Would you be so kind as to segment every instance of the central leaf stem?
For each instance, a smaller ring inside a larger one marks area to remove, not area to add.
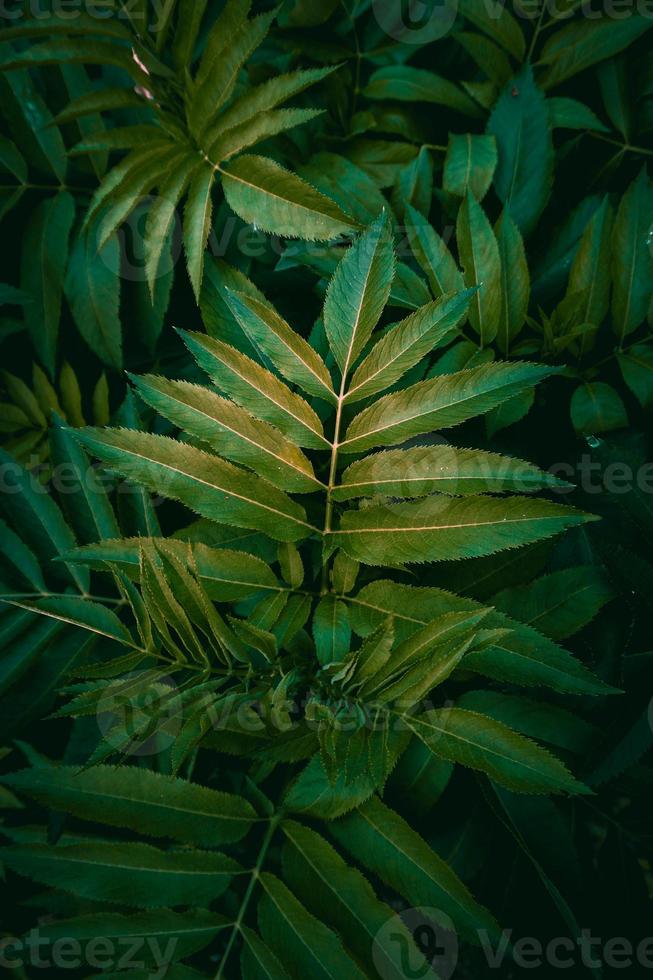
[[[326,497],[325,518],[323,532],[323,536],[329,534],[332,528],[333,506],[332,492],[336,484],[336,478],[339,444],[344,400],[346,391],[346,370],[343,371],[340,390],[338,396],[335,420],[329,473]],[[324,560],[322,575],[322,595],[328,591],[328,561]]]

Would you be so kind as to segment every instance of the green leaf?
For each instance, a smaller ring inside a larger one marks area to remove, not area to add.
[[[229,205],[244,221],[272,234],[307,240],[325,240],[348,234],[356,229],[356,224],[332,201],[299,177],[270,159],[247,153],[221,169],[225,196]]]
[[[433,162],[430,152],[426,147],[422,147],[415,159],[400,171],[393,192],[393,207],[399,218],[405,221],[405,205],[409,204],[423,214],[428,214],[430,210],[434,183],[433,170]]]
[[[473,0],[459,0],[458,8],[466,18],[496,41],[515,58],[519,61],[523,59],[526,49],[524,36],[517,20],[499,0],[487,0],[480,5]]]
[[[426,275],[434,296],[438,297],[448,293],[460,292],[463,288],[463,278],[445,242],[440,238],[424,216],[407,204],[406,212],[407,231],[410,245],[416,260]]]
[[[375,874],[390,888],[402,895],[410,905],[441,910],[450,916],[467,941],[478,943],[478,929],[487,929],[493,936],[499,928],[490,913],[475,901],[467,889],[454,872],[424,840],[395,812],[374,797],[356,811],[330,825],[330,831],[340,845],[365,867]]]
[[[219,117],[220,131],[232,129],[274,108],[278,105],[328,76],[335,71],[337,66],[329,66],[322,68],[315,68],[282,74],[276,74],[261,84],[247,90],[236,98]]]
[[[75,201],[70,193],[63,191],[35,206],[26,228],[22,242],[21,289],[30,295],[32,301],[25,308],[26,325],[37,353],[52,377],[54,371],[56,348],[68,251],[68,242],[75,215]]]
[[[397,498],[409,498],[427,496],[437,492],[456,496],[483,493],[524,492],[566,486],[563,482],[526,462],[516,459],[476,450],[459,449],[447,444],[436,446],[419,446],[404,450],[398,449],[374,454],[352,464],[343,473],[339,485],[333,491],[334,499],[339,500],[381,495]]]
[[[504,355],[508,355],[512,341],[520,332],[524,324],[528,310],[530,295],[530,275],[523,240],[519,230],[508,211],[504,210],[495,227],[495,231],[501,263],[501,311],[497,339],[498,346]]]
[[[188,433],[225,458],[248,467],[281,489],[299,492],[315,492],[323,485],[315,477],[311,463],[299,449],[285,439],[278,429],[267,423],[254,418],[236,404],[217,395],[210,389],[183,381],[172,381],[151,375],[140,377],[132,376],[132,380],[142,398],[158,412]]]
[[[21,537],[43,561],[48,562],[75,547],[75,538],[53,498],[8,454],[0,449],[0,459],[5,491],[2,495],[2,506],[16,527],[20,528]],[[89,576],[85,570],[58,566],[52,569],[53,577],[61,579],[69,585],[71,581],[84,593],[89,588]]]
[[[344,379],[362,352],[381,316],[389,297],[391,283],[394,273],[394,256],[387,212],[384,211],[379,217],[349,250],[339,264],[329,285],[324,307],[324,326],[329,343]]]
[[[227,290],[227,301],[234,316],[254,347],[267,357],[286,379],[301,386],[308,393],[332,402],[336,398],[329,373],[320,355],[298,334],[283,319],[268,303],[261,302],[254,296]]]
[[[208,596],[218,602],[231,602],[269,591],[278,592],[282,587],[278,580],[267,564],[260,559],[245,552],[211,547],[199,542],[191,543],[170,538],[137,538],[106,541],[78,548],[64,555],[67,560],[84,564],[93,569],[106,570],[108,565],[114,565],[127,571],[131,577],[138,577],[141,548],[150,544],[171,553],[192,566]]]
[[[63,889],[83,898],[142,908],[161,908],[182,905],[205,906],[221,895],[241,868],[233,859],[218,853],[190,851],[184,852],[165,852],[146,844],[114,842],[109,843],[89,841],[81,844],[16,846],[0,848],[0,855],[5,865],[37,882]]]
[[[323,666],[327,664],[342,661],[349,651],[351,632],[347,605],[332,595],[327,595],[322,598],[316,607],[313,619],[313,634],[319,663]]]
[[[653,348],[645,343],[634,345],[624,352],[619,353],[617,357],[618,363],[625,382],[643,406],[648,408],[653,402]]]
[[[219,914],[203,910],[193,910],[178,912],[166,909],[153,911],[139,911],[127,915],[105,912],[84,915],[74,918],[61,919],[42,925],[39,940],[51,946],[59,941],[68,943],[72,940],[86,946],[99,939],[106,939],[112,949],[138,948],[140,960],[160,969],[160,952],[167,949],[173,961],[189,956],[213,942],[219,931],[230,925],[229,921]],[[126,977],[130,974],[120,973]]]
[[[211,847],[240,840],[248,831],[256,819],[253,807],[242,798],[195,784],[182,779],[131,766],[116,767],[100,765],[81,771],[74,767],[48,765],[1,776],[0,781],[20,793],[24,793],[47,807],[69,813],[79,818],[133,830],[146,836],[167,838]]]
[[[509,630],[486,649],[469,651],[464,666],[502,682],[517,683],[526,686],[544,685],[562,693],[607,694],[616,692],[590,673],[584,666],[566,651],[530,627],[497,613],[486,618],[484,626]],[[478,603],[443,590],[431,588],[417,588],[381,580],[364,587],[355,598],[346,598],[351,607],[352,628],[360,635],[367,636],[390,616],[393,620],[399,638],[408,636],[440,614],[454,610],[481,609]]]
[[[377,446],[394,445],[418,435],[457,425],[477,415],[482,414],[526,388],[530,388],[552,372],[546,367],[525,362],[484,364],[476,368],[419,382],[402,391],[384,396],[357,415],[350,424],[340,448],[344,453],[358,453]]]
[[[566,97],[551,97],[547,101],[552,128],[562,128],[586,130],[598,132],[609,132],[609,127],[605,126],[590,108],[578,100]]]
[[[203,169],[195,154],[186,151],[179,161],[174,163],[165,173],[164,178],[160,183],[158,194],[147,211],[144,241],[145,272],[151,295],[154,295],[156,281],[161,274],[161,260],[176,218],[178,205],[188,186],[199,171]]]
[[[498,159],[496,140],[493,135],[475,135],[467,133],[463,135],[450,134],[447,152],[444,163],[443,182],[443,190],[458,197],[466,197],[468,189],[478,201],[482,200],[491,185]]]
[[[367,880],[358,870],[349,866],[329,843],[316,832],[294,821],[286,820],[281,825],[288,841],[283,852],[284,875],[294,892],[314,915],[333,926],[363,963],[368,962],[372,949],[381,969],[388,972],[388,976],[401,975],[401,958],[409,950],[412,964],[418,963],[420,955],[410,932],[388,906],[379,901]],[[422,977],[433,979],[434,975],[424,961]],[[388,936],[385,927],[391,920],[393,928],[392,937]],[[400,945],[397,940],[401,936],[403,941]]]
[[[621,344],[646,318],[651,298],[651,280],[653,276],[653,263],[651,258],[650,229],[653,222],[653,188],[644,167],[623,196],[618,209],[612,235],[612,272],[613,290],[612,299],[613,329]]]
[[[515,792],[542,794],[566,792],[571,793],[590,792],[573,777],[561,762],[540,746],[489,717],[459,708],[445,708],[431,711],[412,719],[410,723],[416,734],[438,755],[448,761],[484,772],[497,782]]]
[[[613,213],[607,197],[590,220],[584,232],[570,272],[567,296],[582,295],[581,307],[578,315],[582,324],[586,323],[595,327],[599,327],[609,310],[610,288],[611,239],[613,220]]]
[[[610,431],[628,426],[628,418],[625,407],[617,391],[609,384],[602,382],[588,382],[575,389],[570,406],[572,422],[576,431],[581,434],[588,435]]]
[[[189,274],[197,302],[199,304],[204,268],[204,254],[211,229],[212,213],[212,192],[215,176],[214,171],[207,165],[199,169],[191,179],[183,221],[184,231],[184,244]]]
[[[235,0],[231,0],[213,25],[196,75],[195,82],[187,97],[187,116],[190,133],[196,137],[201,136],[206,130],[219,109],[228,102],[235,89],[240,71],[252,53],[263,41],[277,12],[273,10],[251,20],[247,20],[250,4]]]
[[[497,103],[488,122],[487,131],[497,139],[498,163],[494,181],[496,192],[524,236],[528,236],[535,226],[550,196],[552,183],[554,158],[549,111],[544,95],[535,84],[531,68],[528,64],[522,72],[509,82]]]
[[[107,365],[117,370],[122,369],[122,331],[119,313],[121,281],[120,277],[121,261],[119,242],[114,235],[102,248],[97,249],[97,243],[86,235],[80,233],[74,242],[69,259],[65,284],[66,298],[70,306],[77,328],[93,352]]]
[[[527,737],[537,739],[576,753],[586,752],[599,734],[599,729],[577,715],[556,706],[542,702],[537,702],[523,696],[509,695],[500,692],[487,690],[467,691],[457,702],[457,706],[488,716],[504,724]]]
[[[72,527],[76,529],[84,542],[119,537],[119,531],[115,515],[105,489],[97,478],[86,455],[71,434],[71,430],[67,428],[55,417],[54,424],[50,431],[53,464],[68,469],[65,492],[62,496],[62,501]]]
[[[346,403],[352,403],[371,396],[391,386],[432,350],[450,338],[455,329],[466,314],[472,294],[471,289],[458,294],[443,297],[420,308],[407,318],[387,331],[356,369],[345,397]]]
[[[243,944],[241,954],[241,964],[242,980],[288,980],[288,976],[277,958],[261,940],[257,934],[247,927],[242,926]]]
[[[54,598],[44,598],[31,602],[16,599],[11,601],[12,605],[89,631],[97,635],[111,639],[128,646],[135,647],[130,633],[112,610],[99,603],[77,596],[61,596]]]
[[[260,142],[271,138],[314,119],[322,114],[323,110],[313,109],[290,108],[263,112],[251,119],[225,131],[221,119],[207,137],[209,143],[207,155],[210,159],[222,163]]]
[[[589,516],[572,508],[537,499],[523,497],[502,499],[472,496],[458,499],[432,497],[413,503],[377,503],[358,511],[349,511],[343,515],[340,530],[333,533],[334,543],[354,559],[372,565],[448,560],[482,556],[534,542],[590,520]]]
[[[567,25],[554,33],[545,44],[539,60],[547,66],[541,80],[543,88],[550,89],[589,67],[622,51],[651,27],[651,19],[637,14],[632,14],[625,18],[615,19],[611,17],[605,17],[599,20],[583,19]]]
[[[198,334],[180,331],[182,338],[193,355],[219,389],[253,415],[277,426],[291,442],[304,447],[327,449],[330,445],[324,437],[320,419],[304,399],[292,391],[272,373],[248,357],[221,341]]]
[[[538,578],[527,586],[519,586],[504,590],[493,597],[492,604],[501,611],[532,626],[554,639],[559,640],[567,638],[577,632],[593,619],[604,605],[615,595],[604,571],[589,565],[563,570]]]
[[[289,967],[293,976],[309,976],[318,980],[340,980],[344,976],[353,980],[364,980],[365,976],[343,947],[338,937],[321,921],[310,914],[299,901],[279,879],[267,872],[260,877],[263,893],[258,906],[258,917],[261,934],[272,951],[277,953]]]
[[[457,241],[464,272],[465,285],[469,287],[480,287],[472,298],[469,316],[470,323],[480,338],[482,347],[491,342],[496,336],[499,326],[501,310],[501,261],[497,241],[489,221],[482,207],[468,190],[458,213],[457,226]]]
[[[465,115],[474,117],[479,115],[479,110],[473,101],[454,83],[430,71],[403,65],[382,67],[374,72],[362,92],[366,97],[375,100],[386,100],[416,102],[424,102],[447,106]]]
[[[121,429],[92,430],[75,431],[75,437],[94,455],[123,476],[144,486],[151,491],[178,500],[202,516],[223,523],[229,523],[264,531],[277,540],[299,540],[313,530],[305,519],[305,511],[285,494],[257,476],[245,472],[225,461],[193,447],[165,437]]]

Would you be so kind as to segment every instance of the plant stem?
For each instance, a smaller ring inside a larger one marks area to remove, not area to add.
[[[284,815],[279,811],[271,817],[257,858],[256,864],[251,873],[251,877],[241,903],[237,918],[233,924],[231,933],[217,973],[213,980],[222,980],[224,970],[230,955],[237,933],[241,931],[242,923],[265,860],[271,842],[278,825]]]
[[[331,531],[333,511],[333,505],[332,492],[335,486],[338,458],[339,441],[343,407],[346,390],[347,371],[343,369],[341,384],[337,403],[329,473],[326,498],[325,517],[323,532],[324,537]],[[325,561],[322,572],[322,595],[328,591],[328,565]]]
[[[649,156],[653,156],[653,150],[628,143],[624,143],[616,139],[597,132],[589,131],[586,134],[607,143],[619,147],[622,152],[630,152]]]

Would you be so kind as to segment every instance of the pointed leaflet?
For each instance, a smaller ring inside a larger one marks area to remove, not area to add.
[[[341,980],[345,977],[349,980],[365,980],[365,976],[343,947],[338,936],[321,921],[310,914],[298,900],[280,880],[271,874],[265,873],[259,879],[264,891],[258,905],[258,918],[261,935],[270,948],[283,962],[288,964],[293,976],[310,977],[315,980]]]
[[[147,212],[144,242],[145,272],[151,294],[153,294],[156,280],[160,274],[160,261],[177,216],[177,207],[188,185],[203,166],[196,155],[188,150],[184,154],[179,162],[173,165],[167,172],[159,187],[159,191]]]
[[[586,227],[570,272],[567,293],[567,297],[571,297],[575,294],[583,294],[578,315],[580,324],[590,324],[595,327],[599,327],[609,310],[610,284],[611,237],[613,221],[613,212],[607,196],[592,217]]]
[[[552,183],[554,155],[549,112],[544,95],[535,84],[530,63],[509,82],[497,103],[488,122],[487,131],[496,137],[498,152],[498,165],[494,180],[496,192],[524,236],[530,235],[549,198]]]
[[[462,276],[445,242],[439,237],[426,218],[418,211],[409,205],[406,206],[406,220],[409,242],[417,263],[427,276],[434,296],[438,297],[444,294],[461,292],[464,285]]]
[[[133,830],[146,836],[161,837],[210,847],[239,840],[244,836],[256,820],[255,812],[249,803],[240,797],[206,788],[179,778],[159,774],[139,767],[98,765],[81,771],[76,767],[46,765],[2,776],[0,782],[50,808],[72,814],[78,818]]]
[[[27,328],[37,353],[51,376],[54,372],[56,348],[67,259],[69,238],[75,215],[75,202],[73,196],[63,191],[37,204],[26,227],[22,245],[21,274],[21,289],[30,295],[32,301],[25,306],[24,314]]]
[[[187,117],[189,130],[194,137],[200,137],[206,130],[219,110],[230,98],[236,86],[239,73],[254,50],[262,43],[277,12],[273,10],[251,20],[246,19],[251,4],[242,0],[231,0],[211,29],[194,83],[187,96]]]
[[[207,164],[198,169],[190,183],[184,216],[183,226],[184,244],[189,275],[196,299],[199,304],[204,268],[204,253],[211,229],[212,211],[212,190],[215,178],[215,171]]]
[[[388,300],[394,271],[394,256],[387,212],[384,211],[370,227],[351,247],[339,264],[329,285],[324,307],[324,326],[330,346],[344,378],[358,358],[378,322]]]
[[[288,324],[270,305],[244,293],[227,290],[227,301],[234,316],[254,347],[260,350],[288,380],[299,385],[307,392],[330,401],[335,400],[331,377],[320,355],[298,334]]]
[[[277,958],[254,931],[244,926],[240,926],[243,939],[240,964],[242,980],[289,980],[288,975]]]
[[[465,115],[478,116],[479,110],[476,104],[454,83],[428,70],[402,65],[379,68],[372,75],[362,93],[372,100],[420,101],[448,106]]]
[[[614,592],[605,573],[599,568],[588,565],[563,570],[540,577],[528,585],[504,589],[492,598],[492,604],[501,611],[537,629],[554,639],[564,639],[577,632],[594,618],[605,603],[614,597]]]
[[[488,648],[469,652],[464,663],[467,668],[500,681],[531,686],[544,685],[562,693],[602,694],[615,693],[569,653],[532,628],[499,613],[493,613],[485,619],[485,627],[510,630]],[[391,616],[399,639],[408,636],[437,616],[452,610],[480,609],[479,603],[437,588],[418,588],[381,580],[364,587],[355,598],[347,596],[353,630],[365,638]]]
[[[141,377],[132,376],[132,380],[142,398],[157,411],[192,436],[202,441],[223,457],[248,467],[281,489],[298,492],[311,492],[323,486],[315,477],[311,463],[298,448],[286,440],[278,429],[252,416],[233,402],[223,398],[210,389],[183,381],[170,381],[165,378],[148,375]]]
[[[63,506],[69,517],[70,523],[78,532],[82,540],[87,542],[118,537],[120,533],[114,512],[105,488],[100,480],[95,480],[88,458],[72,435],[70,430],[55,416],[50,435],[53,465],[68,469],[65,490],[61,497]]]
[[[571,774],[559,760],[536,743],[520,735],[501,723],[481,714],[456,707],[435,710],[411,719],[411,728],[436,754],[449,761],[484,772],[497,782],[515,792],[543,794],[564,792],[573,793],[589,792]]]
[[[294,892],[314,915],[333,926],[362,962],[368,962],[372,949],[375,961],[389,977],[401,976],[401,960],[409,950],[412,964],[419,964],[420,955],[411,934],[391,908],[379,900],[363,874],[347,864],[331,845],[318,833],[294,821],[286,820],[281,825],[287,840],[283,853],[284,876]],[[434,980],[434,975],[425,962],[421,976],[424,980]],[[392,920],[393,932],[391,938],[384,928]]]
[[[523,492],[565,486],[564,482],[522,460],[476,450],[460,449],[444,443],[436,446],[417,446],[405,450],[399,449],[370,455],[348,467],[341,476],[340,485],[334,488],[333,497],[337,500],[380,495],[385,495],[397,498],[426,496],[436,492],[460,496],[483,493]]]
[[[570,404],[570,412],[572,423],[576,432],[589,436],[627,427],[628,417],[624,403],[615,388],[605,382],[586,382],[575,389]]]
[[[179,332],[195,358],[219,389],[253,415],[277,426],[289,440],[300,446],[326,449],[330,445],[325,438],[320,420],[308,403],[289,388],[269,371],[247,356],[221,341],[195,333]]]
[[[653,189],[645,168],[641,169],[640,173],[627,190],[620,203],[615,222],[612,237],[612,269],[613,291],[612,300],[613,328],[620,342],[641,324],[646,317],[651,299],[651,281],[653,277],[653,264],[651,260],[650,231],[653,221]]]
[[[62,580],[67,584],[74,583],[81,592],[87,592],[89,585],[89,575],[85,569],[63,567],[52,560],[75,547],[76,543],[74,536],[52,496],[40,489],[35,489],[32,477],[14,458],[0,449],[0,457],[5,491],[1,496],[2,507],[16,528],[20,528],[20,535],[41,559],[49,564],[48,574],[58,580]]]
[[[221,114],[215,132],[222,132],[233,128],[271,109],[331,74],[337,66],[330,66],[325,68],[308,69],[275,76],[237,97],[231,105]]]
[[[481,287],[472,298],[469,316],[470,323],[480,338],[482,347],[491,342],[497,334],[501,309],[501,261],[497,242],[491,225],[482,207],[468,190],[459,211],[456,229],[459,253],[464,269],[464,280],[467,287],[477,286]]]
[[[67,944],[69,950],[71,940],[86,950],[92,943],[104,940],[105,946],[94,948],[127,949],[140,949],[139,961],[160,969],[160,950],[168,950],[173,961],[189,956],[214,941],[219,931],[230,925],[229,921],[217,913],[198,909],[178,912],[167,909],[153,911],[139,911],[126,915],[110,912],[99,912],[40,924],[39,940],[48,945]],[[145,976],[152,976],[147,970]]]
[[[113,235],[101,249],[93,236],[81,232],[75,241],[69,258],[65,286],[65,293],[78,330],[92,351],[108,366],[118,370],[122,369],[122,328],[119,314],[121,286],[121,258],[119,240]]]
[[[367,564],[410,563],[478,557],[540,540],[592,519],[587,515],[573,508],[534,498],[517,498],[468,497],[464,498],[432,497],[413,503],[373,504],[359,511],[348,511],[343,516],[340,530],[333,533],[333,542],[351,557]]]
[[[68,596],[48,597],[29,602],[25,600],[11,600],[10,604],[15,606],[69,625],[75,626],[102,637],[114,640],[124,645],[132,647],[136,646],[129,632],[112,610],[102,604],[77,596]]]
[[[351,403],[366,398],[389,387],[437,346],[447,340],[465,315],[473,291],[468,290],[457,294],[447,296],[426,305],[386,332],[356,369],[345,397],[346,402]]]
[[[272,234],[308,240],[327,240],[356,231],[356,224],[331,200],[299,177],[270,159],[252,154],[245,154],[221,169],[225,198],[229,205],[244,221]]]
[[[356,811],[329,825],[329,831],[336,841],[364,867],[379,877],[388,887],[402,895],[411,906],[439,909],[449,915],[467,940],[478,943],[478,929],[488,929],[493,936],[498,930],[498,926],[488,911],[476,902],[466,887],[453,871],[426,842],[396,813],[374,797]]]
[[[120,429],[89,429],[74,432],[75,436],[89,452],[99,458],[113,470],[154,492],[179,501],[202,516],[218,522],[262,530],[277,540],[299,540],[313,529],[306,521],[304,510],[284,493],[253,474],[248,473],[217,457],[167,437]]]
[[[0,848],[2,863],[37,882],[60,888],[82,898],[142,908],[161,908],[181,905],[206,906],[226,890],[235,874],[243,869],[232,859],[216,852],[166,852],[142,843],[89,841],[83,843],[52,846],[44,844]]]
[[[462,135],[450,134],[447,153],[444,164],[443,181],[443,189],[448,193],[464,198],[469,190],[477,200],[481,201],[490,188],[497,163],[497,152],[496,141],[493,135],[475,135],[469,133]]]
[[[508,355],[512,341],[519,333],[525,321],[530,297],[530,275],[522,237],[517,226],[505,208],[495,227],[495,233],[499,250],[501,266],[501,310],[497,338],[498,345],[502,353]]]
[[[616,20],[612,17],[606,16],[598,20],[581,19],[565,26],[551,35],[540,54],[540,62],[548,66],[540,82],[545,89],[552,88],[577,73],[595,64],[620,52],[644,33],[653,25],[649,17],[631,13],[628,17]]]
[[[108,565],[114,565],[129,573],[130,578],[138,578],[140,553],[143,546],[152,545],[171,553],[191,567],[210,598],[220,602],[229,602],[247,598],[260,592],[280,591],[283,587],[267,564],[259,558],[241,551],[210,547],[199,542],[191,543],[170,538],[152,538],[137,537],[101,542],[95,545],[86,545],[66,554],[67,560],[84,564],[93,569],[106,570]]]
[[[524,36],[518,21],[503,4],[494,0],[485,0],[481,5],[474,0],[459,0],[458,9],[469,21],[496,41],[519,61],[523,59],[526,48]]]
[[[308,122],[322,114],[324,110],[314,109],[290,108],[265,112],[250,120],[224,132],[220,120],[214,130],[207,134],[208,147],[207,155],[210,160],[222,163],[260,142],[269,139],[301,124]]]
[[[322,597],[315,610],[313,620],[313,631],[318,661],[323,666],[330,663],[342,661],[349,651],[351,631],[347,606],[332,595]]]
[[[551,369],[526,362],[489,364],[420,382],[402,391],[384,396],[364,410],[351,421],[340,449],[346,453],[358,453],[377,446],[394,445],[418,435],[453,426],[477,415],[485,413],[526,388],[530,388],[551,373]]]

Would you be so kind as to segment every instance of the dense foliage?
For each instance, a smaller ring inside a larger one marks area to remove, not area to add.
[[[649,643],[653,469],[647,462],[653,387],[650,136],[653,125],[652,11],[639,4],[615,17],[613,4],[471,0],[436,4],[416,21],[392,0],[289,0],[277,7],[248,0],[86,3],[65,12],[53,2],[7,4],[1,40],[0,218],[5,232],[1,320],[0,634],[2,863],[13,908],[2,929],[17,977],[39,976],[32,931],[51,970],[83,977],[383,978],[521,976],[519,937],[570,939],[578,975],[611,976],[611,957],[586,954],[584,931],[638,945],[649,936],[652,847],[646,800],[652,782]],[[57,960],[63,941],[76,943],[77,960]],[[539,974],[557,976],[556,962],[543,956]]]

